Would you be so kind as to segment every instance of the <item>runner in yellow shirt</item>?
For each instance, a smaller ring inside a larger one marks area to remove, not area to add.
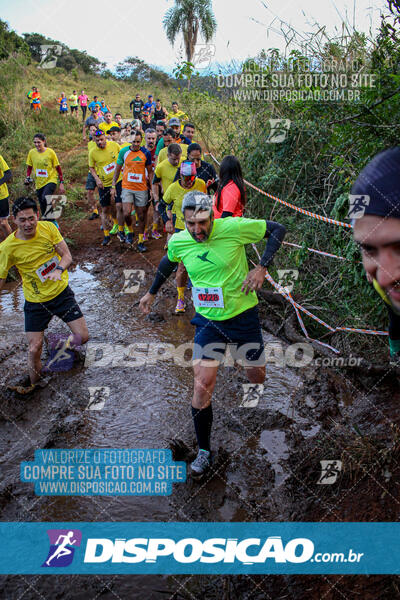
[[[0,291],[4,285],[9,269],[15,265],[21,274],[25,303],[24,307],[25,319],[25,328],[28,344],[28,359],[29,379],[20,385],[10,387],[21,393],[28,393],[34,390],[41,377],[41,356],[44,332],[53,316],[58,316],[68,325],[72,333],[64,346],[64,350],[70,350],[88,341],[88,332],[85,320],[72,292],[68,285],[68,276],[67,269],[73,260],[66,243],[53,223],[42,221],[38,222],[38,209],[34,199],[21,197],[14,202],[12,210],[17,229],[0,244]]]
[[[9,195],[7,183],[12,179],[12,173],[3,157],[0,154],[0,230],[6,238],[11,232],[10,226],[8,222],[9,212]]]
[[[174,180],[179,166],[182,160],[182,151],[180,145],[176,144],[170,144],[168,147],[167,159],[157,164],[154,173],[152,189],[155,204],[157,204],[163,197],[168,188]]]
[[[184,217],[182,211],[182,203],[185,195],[190,191],[197,191],[205,193],[207,189],[203,179],[196,179],[196,167],[194,162],[184,161],[180,167],[180,179],[170,185],[164,195],[164,203],[168,206],[167,211],[168,219],[165,224],[166,231],[171,234],[179,232],[185,229]],[[185,312],[184,292],[187,282],[187,272],[182,262],[180,262],[177,271],[176,278],[178,297],[175,314],[179,314]]]
[[[88,205],[92,212],[90,216],[89,215],[89,220],[93,220],[99,218],[99,214],[97,206],[97,200],[95,197],[96,182],[93,176],[89,170],[87,177],[86,184],[85,188],[87,192]],[[96,147],[96,143],[93,138],[95,133],[97,130],[97,125],[90,125],[88,129],[89,133],[88,151],[88,155],[92,149]]]
[[[158,156],[158,159],[157,163],[160,164],[160,163],[168,158],[168,146],[161,149]],[[177,145],[179,145],[181,149],[182,153],[181,158],[182,161],[187,159],[187,153],[188,145],[186,144],[181,143]],[[175,142],[170,142],[173,143]]]
[[[106,246],[110,244],[111,240],[108,219],[112,212],[111,201],[111,188],[112,182],[120,147],[116,142],[108,141],[103,131],[99,129],[94,133],[94,139],[96,143],[96,147],[89,152],[89,168],[91,173],[95,180],[99,193],[100,204],[102,208],[101,215],[104,237],[102,246]],[[115,204],[117,227],[117,232],[120,228],[124,229],[124,218],[121,195],[122,187],[122,175],[120,175],[116,184]]]
[[[69,98],[71,112],[71,116],[75,116],[76,119],[78,119],[78,96],[76,90],[75,91],[74,89],[72,94]]]
[[[52,210],[52,198],[57,187],[58,178],[60,183],[59,188],[59,193],[64,195],[65,191],[63,180],[63,176],[60,164],[54,150],[47,147],[46,138],[42,133],[36,133],[33,140],[35,147],[29,151],[26,162],[27,168],[25,183],[28,185],[32,183],[31,174],[34,176],[36,191],[42,215],[42,220],[51,220],[58,226],[55,220],[45,217]]]
[[[100,123],[98,126],[105,134],[108,134],[109,130],[113,127],[119,127],[118,123],[114,121],[113,122],[112,113],[107,111],[104,115],[104,117],[105,121]]]
[[[176,101],[172,102],[172,110],[167,115],[167,121],[168,123],[170,119],[175,118],[179,119],[181,123],[181,132],[183,131],[184,121],[188,121],[189,119],[188,115],[179,109],[178,103]]]

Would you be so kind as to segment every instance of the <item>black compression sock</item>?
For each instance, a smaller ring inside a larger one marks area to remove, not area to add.
[[[199,409],[192,407],[192,415],[199,449],[210,451],[210,438],[213,415],[211,403],[209,406],[203,409]]]

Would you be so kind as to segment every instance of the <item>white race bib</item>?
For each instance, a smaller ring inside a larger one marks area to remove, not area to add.
[[[212,288],[200,288],[192,287],[192,293],[193,303],[195,307],[219,307],[224,308],[224,303],[222,291],[222,287]]]
[[[51,272],[59,265],[60,261],[60,259],[56,256],[54,256],[54,257],[47,261],[36,270],[36,274],[37,274],[41,282],[45,282],[46,280],[46,275]]]
[[[42,177],[46,178],[48,177],[48,173],[46,169],[36,169],[36,177]]]
[[[104,170],[107,175],[115,171],[116,165],[116,163],[114,162],[103,167]]]
[[[129,183],[130,182],[141,183],[143,179],[143,178],[142,174],[134,173],[128,173],[127,179]]]

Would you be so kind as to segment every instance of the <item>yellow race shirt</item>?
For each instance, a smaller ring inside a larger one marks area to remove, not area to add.
[[[10,169],[3,157],[0,154],[0,178],[4,177],[4,172]],[[1,185],[0,186],[0,200],[3,199],[7,198],[9,196],[7,184],[5,183]]]
[[[78,106],[78,96],[73,94],[69,97],[70,105],[72,107]]]
[[[27,165],[33,168],[32,174],[35,179],[35,185],[36,189],[40,189],[48,183],[53,183],[57,184],[58,180],[58,176],[56,168],[60,164],[54,150],[48,148],[43,152],[38,152],[36,148],[29,150],[26,162]]]
[[[198,191],[206,193],[206,187],[205,182],[201,179],[196,178],[193,186],[189,189],[182,187],[179,181],[176,181],[169,186],[168,189],[163,198],[166,204],[171,204],[173,201],[172,214],[176,215],[175,228],[183,230],[185,226],[184,220],[181,208],[184,196],[190,191]]]
[[[106,134],[107,134],[110,128],[116,126],[116,127],[120,127],[117,122],[112,121],[112,122],[108,124],[104,121],[100,123],[98,127]]]
[[[165,194],[167,190],[170,185],[174,180],[178,169],[182,161],[182,159],[177,167],[171,165],[167,158],[166,160],[157,163],[155,170],[155,175],[156,179],[161,180],[163,190],[163,194]]]
[[[0,278],[5,279],[10,268],[16,266],[22,279],[24,297],[29,302],[46,302],[52,300],[68,286],[68,273],[65,269],[58,282],[43,278],[46,274],[55,269],[61,258],[54,247],[63,239],[58,229],[53,223],[45,221],[38,221],[35,236],[28,240],[22,240],[15,237],[15,232],[9,235],[0,245]]]
[[[97,174],[105,187],[110,187],[112,183],[113,178],[120,147],[116,142],[111,141],[107,141],[105,149],[101,149],[96,145],[89,153],[89,167],[95,168]],[[122,175],[121,173],[118,182],[122,180]]]
[[[168,155],[168,147],[163,147],[160,151],[158,155],[158,163],[162,162],[162,161],[167,159]],[[182,163],[182,161],[187,159],[187,151],[188,145],[186,144],[179,144],[182,150],[181,161]]]
[[[89,154],[92,149],[97,147],[97,145],[95,141],[91,140],[88,143],[88,152]]]

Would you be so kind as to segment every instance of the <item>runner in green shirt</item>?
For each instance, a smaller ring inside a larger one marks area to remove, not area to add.
[[[193,284],[192,293],[196,314],[191,323],[196,326],[193,354],[194,380],[194,393],[192,403],[192,413],[199,449],[197,457],[191,466],[193,477],[200,477],[207,471],[211,464],[210,436],[212,420],[211,398],[215,385],[218,368],[228,343],[236,345],[235,358],[243,364],[251,383],[263,383],[265,376],[264,346],[257,310],[258,299],[255,292],[262,287],[268,266],[279,248],[285,233],[285,228],[277,222],[230,217],[214,220],[211,199],[203,192],[193,191],[185,195],[182,206],[186,229],[173,235],[168,244],[168,254],[161,260],[153,283],[148,293],[140,300],[140,308],[145,313],[149,313],[158,290],[173,271],[176,263],[182,261]],[[246,244],[258,242],[265,237],[269,239],[259,265],[249,273],[245,249]]]

